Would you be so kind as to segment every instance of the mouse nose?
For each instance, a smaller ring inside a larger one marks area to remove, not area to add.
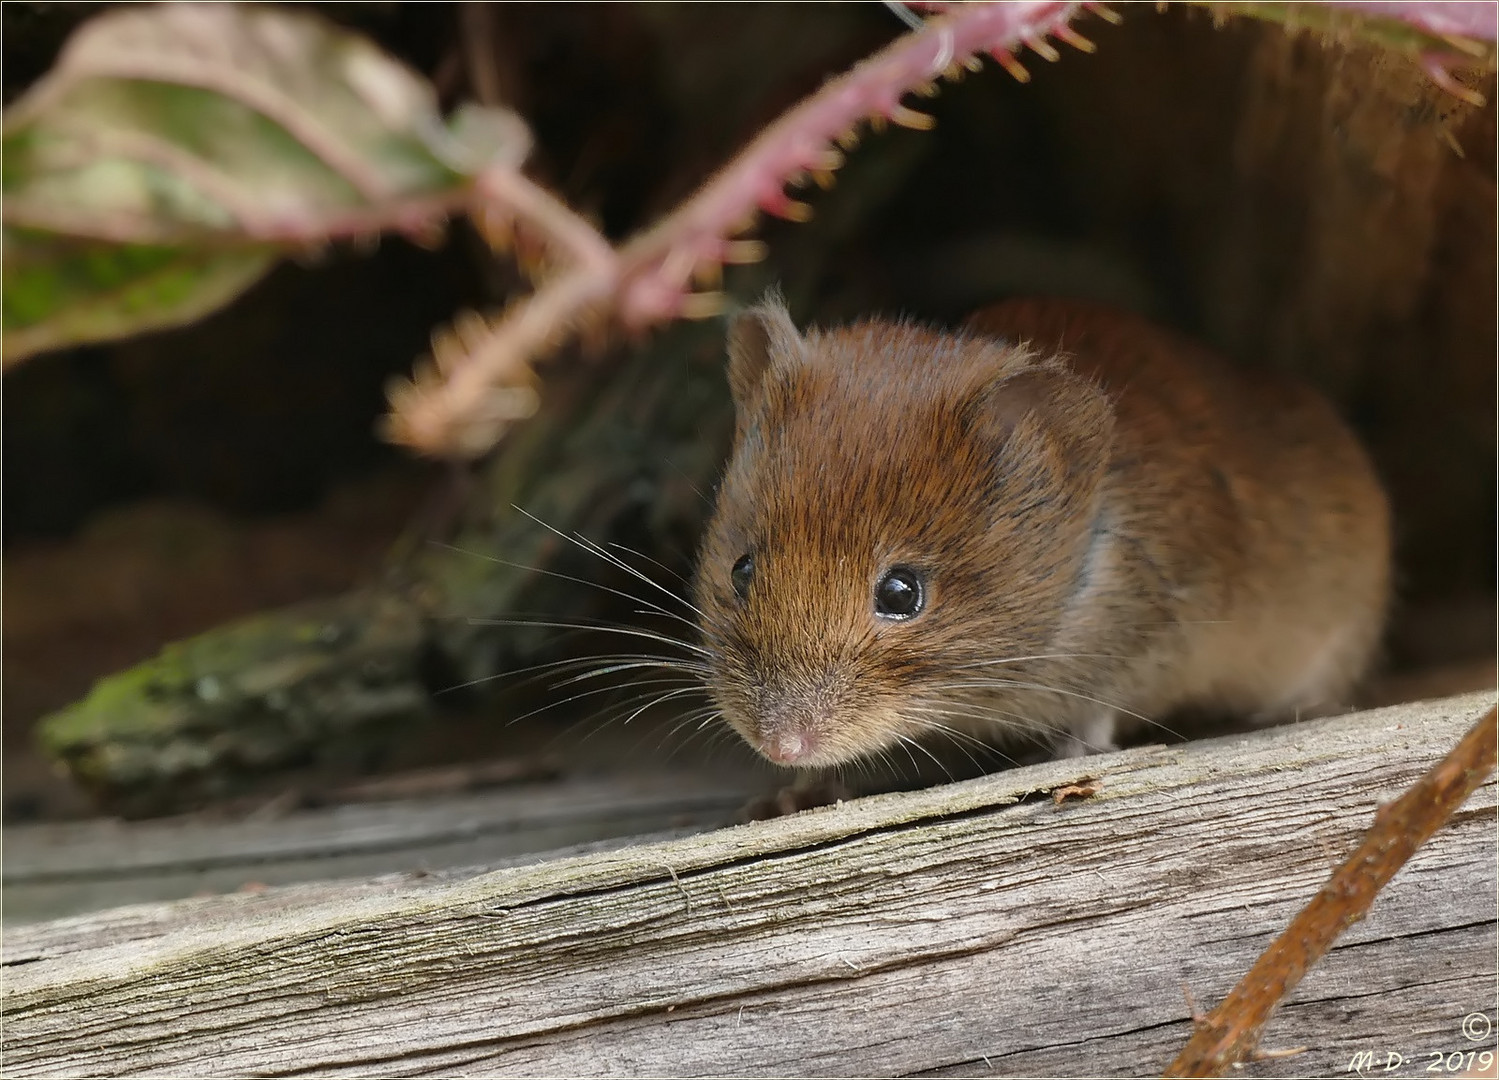
[[[787,765],[795,765],[813,755],[816,750],[816,739],[812,733],[805,731],[787,731],[777,733],[766,739],[763,744],[763,750],[767,757],[778,764]]]

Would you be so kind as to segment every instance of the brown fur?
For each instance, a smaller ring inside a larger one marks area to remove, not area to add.
[[[948,728],[968,735],[1044,737],[1062,754],[1109,746],[1117,719],[1136,724],[1194,706],[1272,720],[1340,701],[1368,665],[1380,635],[1389,585],[1389,516],[1385,497],[1362,450],[1329,406],[1305,386],[1236,372],[1204,350],[1131,315],[1070,301],[1009,302],[982,312],[958,335],[879,320],[802,336],[774,302],[741,315],[730,335],[730,377],[738,414],[736,443],[701,553],[695,589],[714,698],[728,721],[758,750],[786,763],[817,766],[843,762]],[[928,600],[919,615],[898,623],[875,616],[872,593],[892,565],[914,566],[925,574]],[[730,568],[747,551],[755,553],[755,575],[743,602],[732,588]]]

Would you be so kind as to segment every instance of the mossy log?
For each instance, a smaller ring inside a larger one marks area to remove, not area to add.
[[[707,506],[699,492],[711,486],[733,422],[719,363],[721,330],[716,326],[680,327],[648,348],[622,354],[604,378],[598,367],[577,368],[552,386],[545,409],[507,445],[506,452],[468,479],[466,501],[438,544],[414,534],[384,580],[344,596],[264,614],[170,646],[158,657],[100,682],[87,699],[47,719],[38,730],[44,747],[112,809],[132,815],[163,812],[241,791],[257,774],[311,760],[356,759],[373,745],[433,721],[440,692],[523,666],[559,636],[556,623],[627,617],[632,606],[607,589],[641,591],[621,573],[542,526],[644,548],[654,558],[690,551]],[[542,626],[516,627],[527,616]]]
[[[886,1075],[1142,1075],[1160,1071],[1189,1034],[1194,1001],[1215,1003],[1362,837],[1380,803],[1397,795],[1451,748],[1493,697],[1482,693],[1181,745],[1054,762],[917,792],[880,796],[703,835],[433,882],[350,882],[141,908],[19,928],[4,938],[5,1075]],[[1494,1050],[1492,1036],[1472,1014],[1494,1020],[1496,854],[1495,789],[1492,777],[1394,880],[1282,1007],[1265,1034],[1265,1049],[1305,1049],[1247,1065],[1248,1075],[1330,1075],[1398,1054],[1411,1067]]]

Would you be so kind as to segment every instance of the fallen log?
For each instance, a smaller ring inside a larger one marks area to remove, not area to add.
[[[1189,1000],[1217,1001],[1360,839],[1379,804],[1398,795],[1447,751],[1494,698],[1491,691],[1210,740],[1037,765],[958,784],[873,798],[680,839],[512,867],[473,877],[336,884],[142,907],[19,928],[5,935],[5,1075],[488,1075],[749,1074],[1134,1075],[1160,1072],[1191,1032]],[[1305,1051],[1248,1065],[1253,1076],[1325,1074],[1402,1059],[1408,1067],[1492,1054],[1496,872],[1495,787],[1491,778],[1389,884],[1366,921],[1350,929],[1273,1018],[1262,1045]]]

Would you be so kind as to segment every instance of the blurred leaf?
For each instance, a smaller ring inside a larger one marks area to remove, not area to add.
[[[278,253],[388,229],[426,235],[468,200],[472,177],[482,169],[519,167],[530,144],[525,124],[506,110],[465,108],[450,128],[438,113],[433,90],[424,80],[362,38],[306,14],[235,5],[170,4],[115,9],[84,25],[68,43],[51,72],[5,113],[3,156],[6,361],[46,348],[185,322],[225,303],[266,271]]]
[[[3,288],[3,341],[5,363],[48,349],[124,336],[148,327],[164,327],[187,323],[223,305],[261,277],[276,259],[276,252],[262,247],[215,251],[157,246],[108,244],[5,230]]]

